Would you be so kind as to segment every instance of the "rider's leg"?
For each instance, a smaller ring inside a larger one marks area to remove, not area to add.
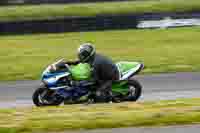
[[[103,81],[99,82],[102,83],[97,87],[96,91],[95,102],[107,102],[113,99],[112,98],[111,96],[112,96],[110,92],[111,92],[112,82],[112,80],[108,80],[110,81]]]
[[[96,92],[96,96],[97,102],[109,102],[113,100],[112,89],[112,83],[115,81],[119,80],[119,71],[118,71],[113,75],[112,80],[102,81],[99,82],[100,84],[99,88],[98,86]]]

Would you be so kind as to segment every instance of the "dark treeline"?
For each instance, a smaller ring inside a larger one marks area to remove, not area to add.
[[[0,5],[3,5],[1,6],[6,5],[24,5],[28,4],[26,5],[31,4],[55,4],[70,3],[82,3],[97,2],[107,2],[111,1],[109,2],[114,1],[128,1],[126,0],[0,0]]]
[[[50,33],[71,32],[92,31],[104,30],[123,29],[128,29],[137,28],[138,24],[139,23],[144,20],[160,20],[164,18],[169,17],[174,19],[193,18],[200,18],[200,12],[193,12],[191,13],[158,13],[150,14],[152,13],[143,14],[115,15],[106,15],[90,17],[67,17],[59,19],[49,20],[38,20],[30,21],[8,22],[0,22],[0,34],[19,34],[38,33]]]
[[[104,30],[117,29],[123,29],[136,28],[136,27],[138,23],[136,17],[137,16],[126,15],[122,15],[124,16],[108,16],[88,17],[66,18],[61,19],[49,20],[30,21],[10,22],[0,22],[0,35],[5,34],[19,34],[38,33],[51,33],[70,32],[90,31]]]

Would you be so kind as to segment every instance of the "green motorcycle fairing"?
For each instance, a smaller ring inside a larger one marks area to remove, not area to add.
[[[80,64],[72,66],[71,65],[70,71],[72,75],[72,79],[77,81],[86,80],[90,80],[92,78],[91,74],[92,76],[92,71],[90,65],[86,63],[80,63]],[[120,61],[122,62],[117,62],[116,64],[119,70],[121,76],[123,77],[125,75],[126,77],[126,73],[131,72],[129,71],[133,71],[133,72],[138,70],[138,65],[141,63],[135,62],[130,62]],[[121,80],[123,81],[118,81],[113,83],[112,88],[113,92],[125,94],[127,93],[129,89],[128,88],[128,81],[126,80]]]
[[[123,61],[119,61],[121,62],[117,62],[116,65],[118,68],[119,72],[121,76],[121,79],[123,79],[124,75],[126,78],[126,74],[130,72],[134,73],[135,72],[140,68],[140,63],[136,62],[131,62]]]
[[[90,80],[92,78],[91,75],[91,68],[89,64],[85,63],[80,63],[80,64],[72,66],[71,67],[70,71],[72,75],[72,79],[77,81],[86,80]]]

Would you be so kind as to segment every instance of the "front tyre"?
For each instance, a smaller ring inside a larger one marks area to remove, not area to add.
[[[59,105],[63,102],[63,98],[59,97],[54,97],[50,96],[51,94],[50,90],[43,85],[42,85],[36,89],[32,96],[33,103],[37,106],[51,106],[55,105],[53,106]]]
[[[136,80],[134,79],[132,79],[128,81],[129,92],[128,93],[126,99],[126,101],[136,101],[140,98],[142,91],[142,87],[140,83]]]

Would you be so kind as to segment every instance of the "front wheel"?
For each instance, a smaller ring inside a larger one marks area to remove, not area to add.
[[[125,101],[136,101],[140,98],[142,91],[142,87],[140,83],[136,80],[134,79],[132,79],[128,81],[129,92],[128,93],[125,99],[127,100]]]
[[[37,106],[48,106],[59,105],[63,102],[63,98],[60,97],[50,96],[52,93],[53,92],[49,92],[51,91],[43,85],[42,85],[36,89],[32,96],[33,103]]]

